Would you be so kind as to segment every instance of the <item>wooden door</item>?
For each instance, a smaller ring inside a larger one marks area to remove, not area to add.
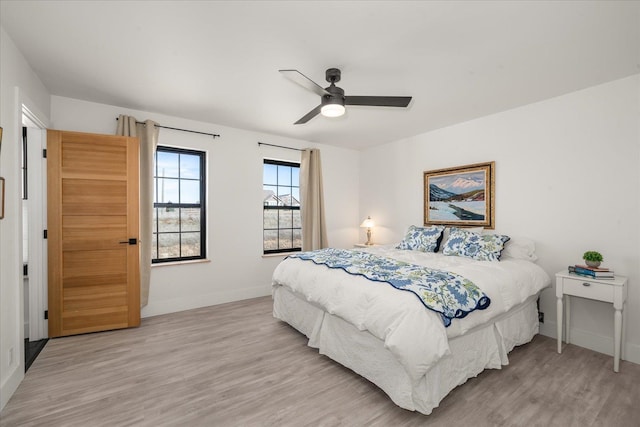
[[[49,336],[53,337],[137,326],[140,322],[139,259],[139,149],[138,138],[49,130],[47,140],[48,212],[48,287]]]

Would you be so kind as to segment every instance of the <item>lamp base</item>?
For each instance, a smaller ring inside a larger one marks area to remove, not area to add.
[[[367,230],[367,242],[364,244],[369,246],[372,245],[373,245],[373,243],[371,239],[371,230],[369,227]]]

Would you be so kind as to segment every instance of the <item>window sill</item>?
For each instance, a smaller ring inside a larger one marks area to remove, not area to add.
[[[208,259],[199,259],[197,260],[191,260],[179,261],[160,263],[152,263],[151,266],[152,268],[168,266],[187,265],[192,264],[209,263],[212,261]]]
[[[302,253],[299,251],[294,251],[290,252],[286,252],[276,253],[264,254],[263,253],[262,258],[267,258],[282,257],[283,259],[288,256],[291,255],[299,253]]]

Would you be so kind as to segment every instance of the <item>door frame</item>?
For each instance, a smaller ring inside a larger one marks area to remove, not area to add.
[[[47,124],[25,104],[23,99],[21,103],[23,126],[27,121],[27,161],[29,166],[28,181],[29,195],[27,200],[28,206],[27,218],[28,242],[29,329],[29,341],[37,341],[48,337],[48,321],[43,317],[48,305],[47,260],[47,244],[43,234],[47,227],[47,207],[46,160],[43,156],[43,151],[46,147],[46,134]]]

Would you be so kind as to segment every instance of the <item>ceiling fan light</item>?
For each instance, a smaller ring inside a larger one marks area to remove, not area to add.
[[[326,104],[321,107],[321,114],[326,117],[338,117],[344,115],[345,111],[345,109],[344,105],[338,104]]]

